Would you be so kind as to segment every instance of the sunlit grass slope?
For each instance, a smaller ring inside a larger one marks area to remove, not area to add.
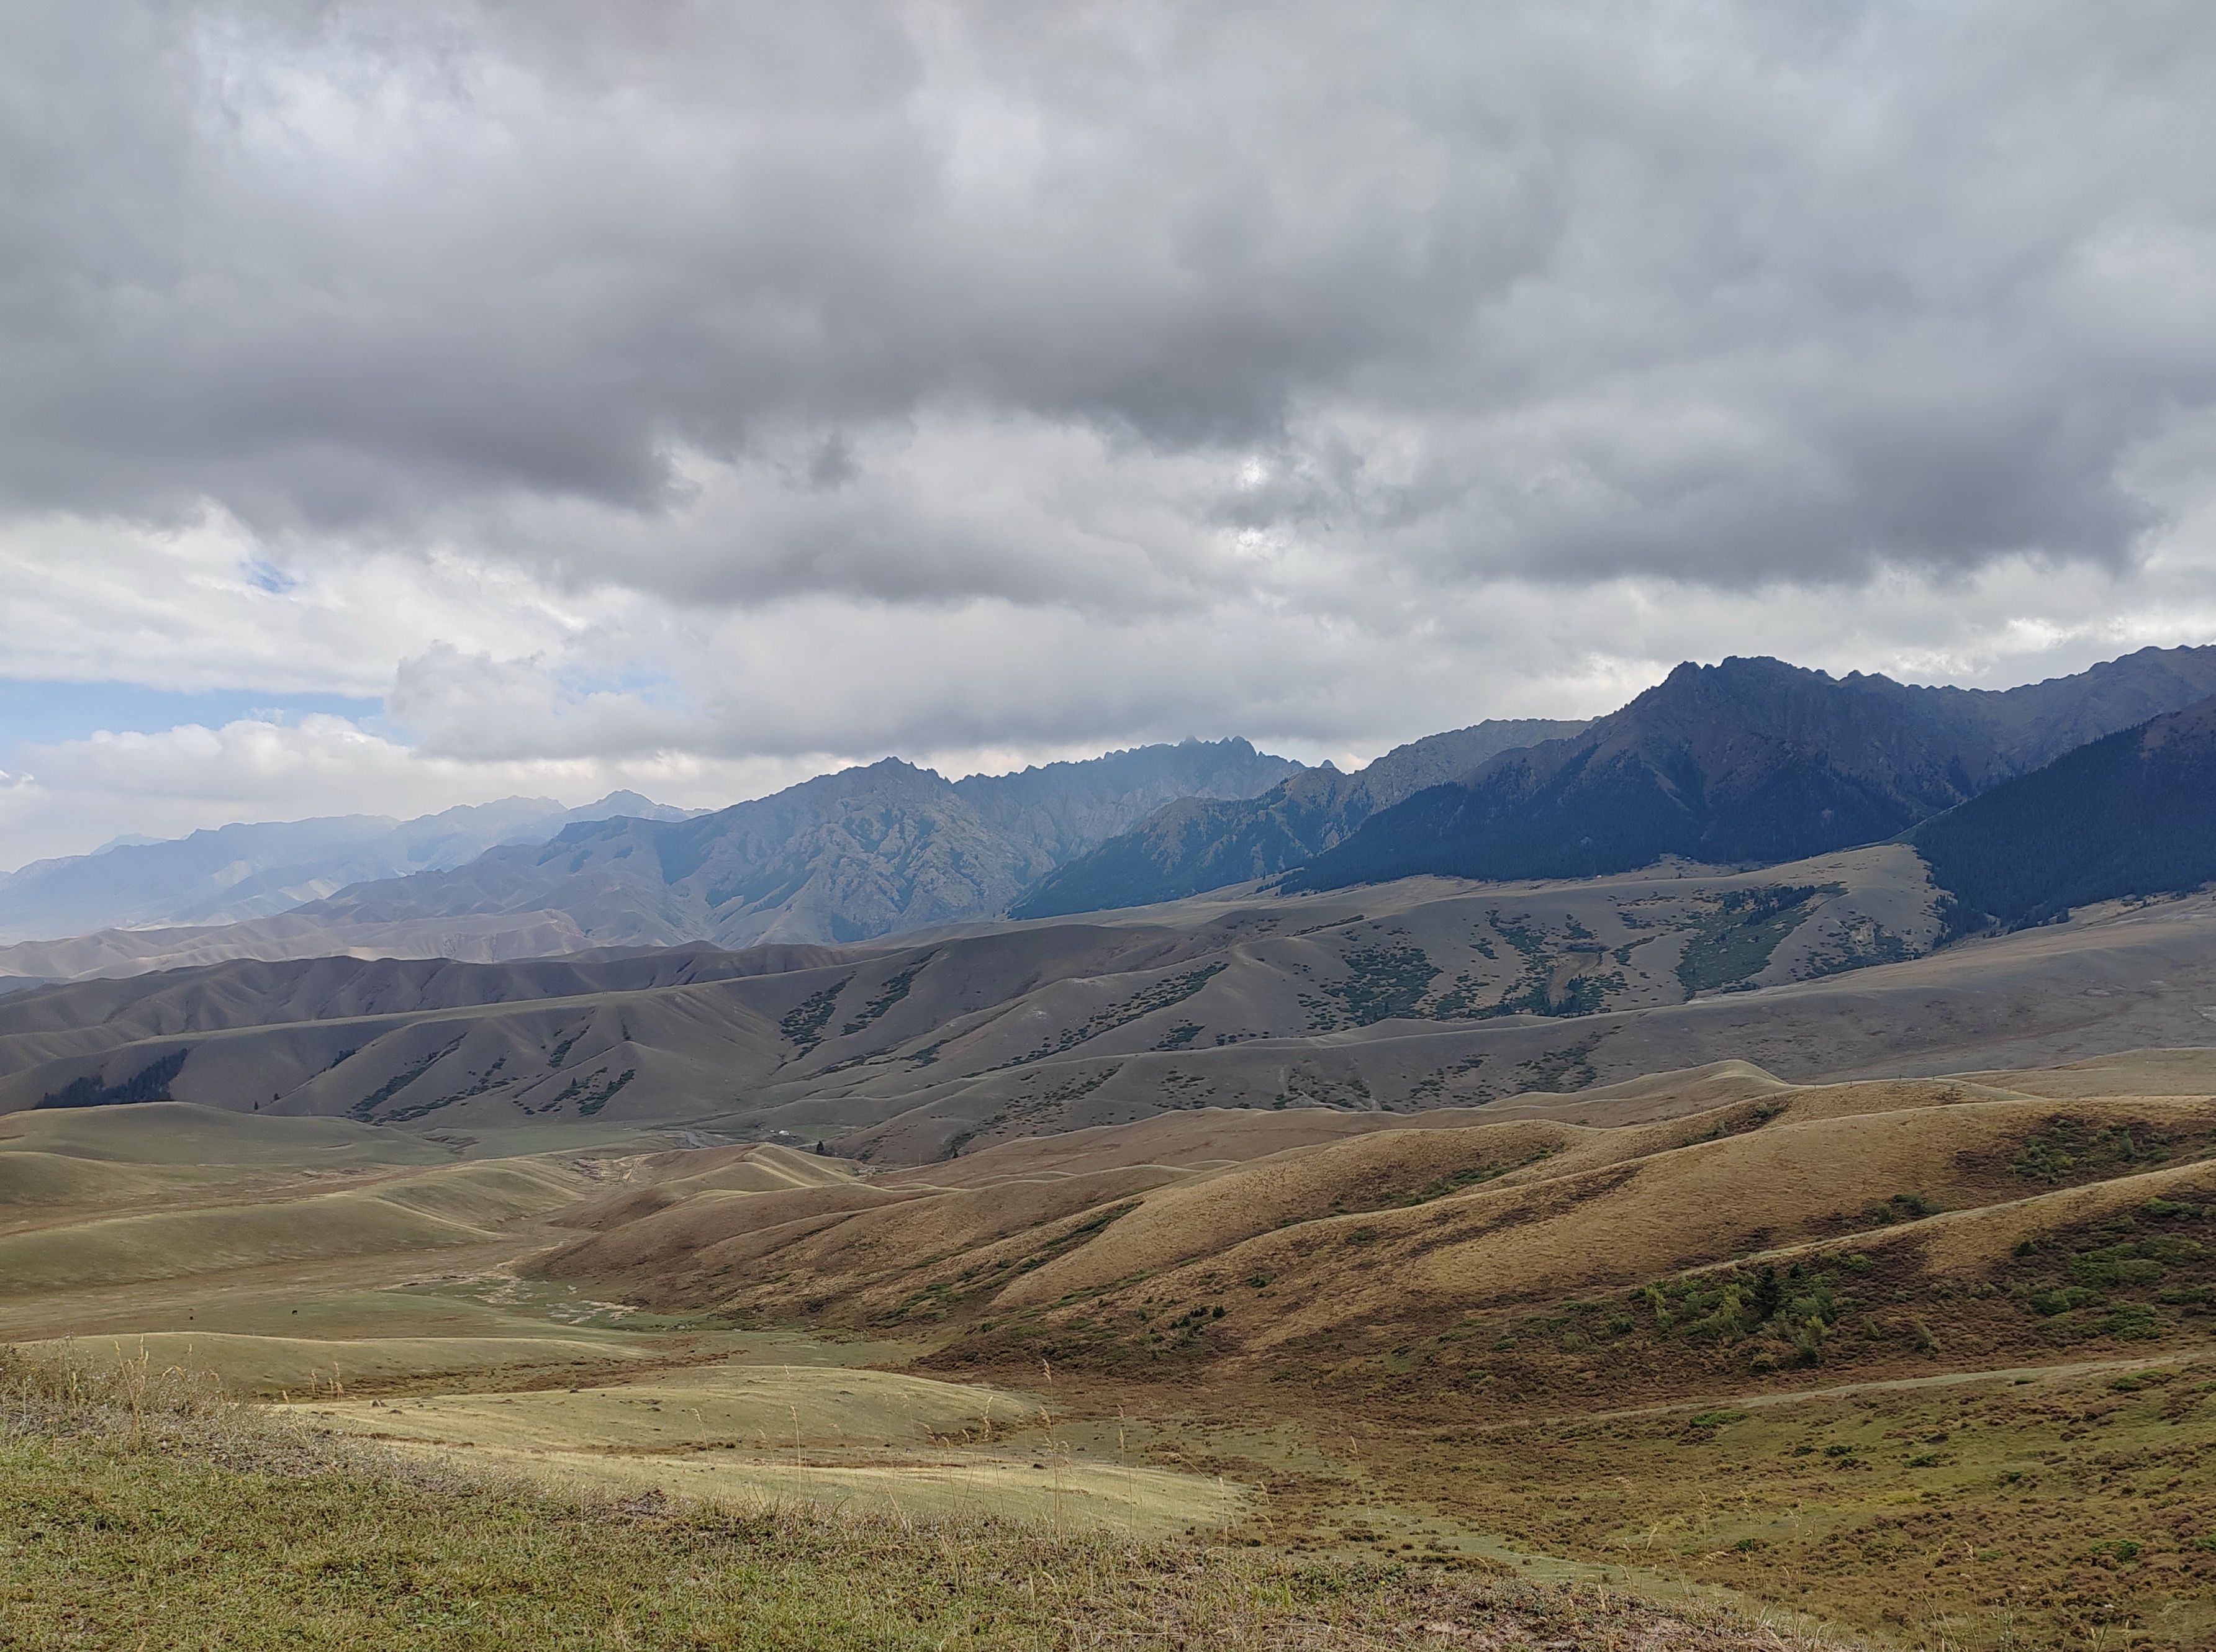
[[[330,1166],[347,1164],[429,1164],[450,1162],[454,1153],[420,1137],[336,1118],[276,1116],[171,1102],[152,1102],[122,1107],[50,1109],[0,1115],[0,1151],[23,1150],[135,1164],[181,1165],[269,1164]]]
[[[333,1257],[433,1250],[485,1241],[500,1223],[556,1209],[575,1200],[581,1179],[549,1164],[516,1160],[435,1169],[391,1185],[240,1205],[214,1206],[80,1222],[64,1228],[0,1235],[0,1292],[14,1293],[111,1285]]]
[[[12,1647],[103,1646],[243,1652],[312,1647],[443,1652],[449,1649],[734,1649],[737,1652],[1131,1647],[1440,1649],[1515,1640],[1700,1652],[1779,1648],[1780,1639],[1708,1609],[1665,1612],[1611,1594],[1542,1589],[1436,1566],[1297,1562],[1265,1551],[1134,1542],[1124,1535],[975,1520],[929,1520],[783,1507],[702,1508],[646,1495],[592,1502],[481,1475],[437,1471],[244,1420],[145,1374],[77,1391],[0,1355],[0,1631]]]

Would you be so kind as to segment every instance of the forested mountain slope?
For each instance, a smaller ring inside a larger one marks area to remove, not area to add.
[[[2065,914],[2074,906],[2119,898],[2183,892],[2216,879],[2216,697],[2083,746],[1918,826],[1910,839],[1932,867],[1934,881],[1950,895],[1950,925],[1958,930],[2041,923]]]

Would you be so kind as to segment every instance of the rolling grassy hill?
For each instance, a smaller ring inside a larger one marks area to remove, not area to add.
[[[1484,1530],[1545,1530],[1551,1553],[1636,1570],[1640,1557],[1849,1624],[1969,1644],[2054,1643],[2113,1621],[2153,1643],[2189,1647],[2216,1629],[2216,1056],[2201,1050],[1975,1077],[1792,1086],[1739,1063],[1566,1097],[1527,1096],[1523,1116],[1193,1114],[994,1147],[848,1187],[696,1195],[606,1219],[530,1264],[536,1273],[658,1305],[920,1339],[934,1373],[1006,1380],[1050,1367],[1068,1404],[1179,1403],[1179,1439],[1270,1480],[1279,1539],[1463,1553]]]
[[[1298,1115],[1209,1115],[1203,1158],[1166,1119],[1094,1133],[1058,1142],[1011,1143],[940,1166],[746,1193],[714,1190],[609,1216],[537,1264],[550,1277],[608,1281],[665,1306],[718,1302],[766,1311],[779,1305],[854,1326],[974,1324],[977,1358],[1004,1344],[1066,1363],[1253,1365],[1314,1344],[1394,1346],[1480,1315],[1575,1299],[1634,1298],[1655,1282],[1755,1256],[1812,1271],[1850,1267],[1882,1274],[2010,1274],[2023,1237],[2111,1219],[2133,1226],[2149,1203],[2176,1205],[2176,1233],[2194,1239],[2216,1182],[2216,1106],[2207,1096],[2132,1096],[2131,1067],[2103,1068],[2110,1095],[2044,1096],[1997,1077],[1791,1086],[1742,1065],[1567,1097],[1529,1096],[1517,1120],[1469,1110],[1349,1120],[1343,1139],[1317,1141]],[[2010,1300],[1980,1332],[1997,1356],[2108,1335],[2111,1289],[2053,1314]],[[1917,1355],[1905,1317],[1889,1314],[1825,1363],[1887,1367]],[[2151,1310],[2160,1335],[2190,1334],[2210,1310],[2190,1244],[2180,1254],[2176,1301]],[[1798,1366],[1770,1316],[1748,1319],[1726,1373],[1768,1356],[1781,1373]],[[1631,1326],[1615,1359],[1629,1355],[1714,1363],[1716,1344],[1672,1343]]]

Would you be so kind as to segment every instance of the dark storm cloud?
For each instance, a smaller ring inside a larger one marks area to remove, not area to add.
[[[0,495],[15,508],[174,521],[211,500],[269,535],[465,537],[563,574],[715,601],[823,590],[907,603],[972,595],[1149,606],[1226,578],[1222,535],[1295,537],[1421,586],[1522,574],[1579,580],[1640,571],[1725,584],[1859,578],[1883,562],[1956,571],[2014,551],[2122,562],[2158,514],[2132,469],[2216,402],[2214,13],[2202,5],[1179,7],[117,3],[14,6],[0,23]],[[1043,530],[1118,494],[1155,501],[1144,522]]]

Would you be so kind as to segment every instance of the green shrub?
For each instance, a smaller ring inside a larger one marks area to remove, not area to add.
[[[2153,1309],[2144,1305],[2127,1304],[2114,1306],[2107,1316],[2103,1326],[2105,1334],[2118,1340],[2140,1341],[2157,1339],[2161,1334],[2160,1319]]]

